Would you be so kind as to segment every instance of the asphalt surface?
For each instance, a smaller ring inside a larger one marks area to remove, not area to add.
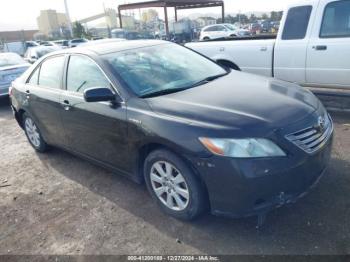
[[[263,228],[257,231],[255,218],[235,219],[222,218],[206,215],[196,221],[189,223],[178,221],[163,214],[153,202],[144,187],[57,149],[53,150],[47,154],[36,154],[27,142],[23,132],[14,121],[7,99],[0,99],[0,254],[167,254],[306,254],[350,254],[350,116],[339,114],[333,115],[336,130],[333,154],[329,169],[317,187],[308,195],[295,204],[283,207],[270,213]]]

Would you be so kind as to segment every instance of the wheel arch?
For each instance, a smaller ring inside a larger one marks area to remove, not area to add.
[[[145,161],[148,155],[152,152],[156,150],[161,150],[159,149],[167,150],[171,152],[180,158],[180,159],[184,161],[193,172],[196,178],[204,190],[207,206],[210,210],[210,203],[208,189],[205,182],[201,176],[200,175],[198,171],[189,159],[178,151],[178,150],[172,148],[167,145],[161,143],[155,142],[149,142],[151,143],[146,144],[139,148],[138,152],[137,163],[137,182],[141,183],[145,183],[144,164]]]
[[[208,195],[208,190],[206,185],[204,181],[200,175],[198,171],[189,159],[185,156],[179,152],[179,150],[173,148],[168,146],[168,145],[156,142],[151,142],[149,143],[144,145],[140,147],[138,151],[137,164],[137,172],[138,180],[140,183],[144,183],[145,179],[144,168],[144,163],[148,155],[153,151],[163,149],[171,152],[177,156],[187,164],[188,166],[193,172],[198,180],[205,190],[206,196],[209,200]]]
[[[19,109],[18,111],[15,111],[15,118],[17,122],[22,129],[24,129],[23,122],[23,117],[24,113],[25,113],[27,112],[23,109]]]
[[[221,65],[237,71],[241,71],[240,67],[238,65],[231,61],[227,59],[218,58],[220,59],[215,59],[216,62]]]

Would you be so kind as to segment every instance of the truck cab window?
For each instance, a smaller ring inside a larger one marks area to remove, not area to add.
[[[284,28],[282,35],[282,40],[291,40],[304,39],[306,35],[307,30],[312,9],[312,6],[298,6],[300,7],[296,7],[289,9],[286,20]]]
[[[335,1],[337,2],[332,2],[327,5],[324,12],[321,28],[320,34],[320,38],[327,38],[346,37],[350,37],[350,1]]]

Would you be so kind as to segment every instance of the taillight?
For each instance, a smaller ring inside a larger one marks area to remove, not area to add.
[[[13,89],[12,84],[9,88],[9,96],[11,97],[13,93]]]

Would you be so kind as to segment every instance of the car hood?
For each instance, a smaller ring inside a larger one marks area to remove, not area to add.
[[[319,105],[318,99],[309,91],[295,84],[236,71],[232,71],[230,74],[203,85],[180,92],[163,96],[147,99],[151,107],[156,113],[184,121],[189,124],[233,129],[245,129],[250,130],[253,128],[260,129],[265,127],[274,128],[281,128],[300,120],[306,117],[317,109]]]

